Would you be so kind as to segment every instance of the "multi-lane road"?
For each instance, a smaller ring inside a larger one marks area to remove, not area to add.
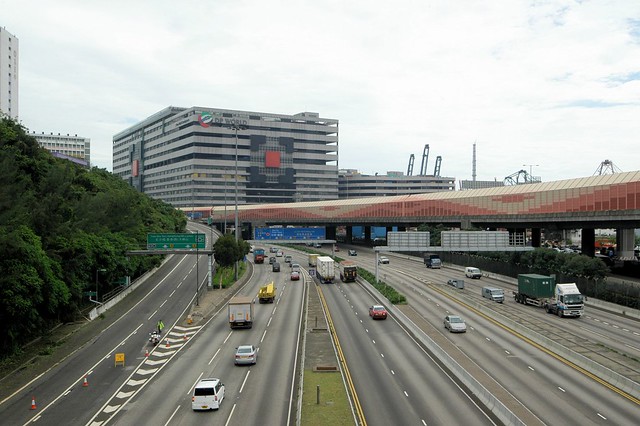
[[[0,405],[1,424],[134,424],[183,425],[207,423],[216,424],[292,424],[296,419],[304,309],[307,291],[316,291],[314,286],[289,281],[289,268],[284,265],[280,273],[273,272],[268,264],[256,266],[245,287],[237,289],[239,295],[255,296],[261,284],[275,280],[278,294],[274,304],[255,304],[255,321],[252,330],[230,330],[224,308],[193,327],[179,326],[193,303],[196,274],[193,256],[173,256],[139,289],[138,300],[113,325],[47,373],[16,391]],[[452,356],[467,358],[492,379],[496,387],[521,403],[540,424],[636,424],[640,411],[637,400],[599,381],[500,324],[500,320],[474,310],[470,303],[493,303],[480,298],[480,286],[488,284],[505,288],[505,284],[485,278],[472,282],[468,279],[462,297],[439,284],[450,278],[464,278],[458,269],[426,270],[422,264],[400,256],[390,255],[391,263],[380,267],[385,280],[408,297],[408,308],[422,319],[422,333],[444,339],[455,347]],[[343,284],[337,279],[335,284],[321,286],[354,389],[366,423],[372,425],[405,424],[495,424],[496,418],[410,334],[402,318],[391,317],[385,321],[372,321],[368,316],[368,306],[380,302],[369,288],[356,283]],[[640,337],[636,321],[592,310],[579,320],[558,319],[532,307],[519,305],[508,297],[504,305],[495,307],[550,329],[560,328],[580,341],[589,341],[625,354],[632,359],[639,359]],[[225,399],[216,413],[191,411],[191,392],[196,382],[203,377],[219,377],[226,386]],[[254,344],[260,350],[256,366],[239,367],[233,365],[233,353],[239,344]],[[147,335],[160,318],[166,323],[170,345],[163,343],[146,358]],[[441,322],[448,313],[461,314],[467,321],[468,333],[452,335],[445,331]],[[350,258],[371,271],[375,257],[370,250],[358,248],[359,256]],[[293,261],[306,266],[306,254],[291,251]],[[126,354],[125,366],[113,363],[116,352]],[[38,410],[30,410],[28,402],[35,393],[38,397]],[[206,281],[206,262],[201,261],[198,276]],[[89,386],[82,386],[86,376]]]

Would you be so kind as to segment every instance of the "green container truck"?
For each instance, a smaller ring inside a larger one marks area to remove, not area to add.
[[[514,294],[515,301],[524,304],[529,304],[542,307],[550,300],[554,298],[555,284],[555,277],[536,274],[518,274],[518,290]]]

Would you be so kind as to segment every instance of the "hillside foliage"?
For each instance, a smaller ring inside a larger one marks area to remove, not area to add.
[[[140,193],[120,178],[103,169],[87,169],[66,160],[55,158],[13,120],[3,117],[0,121],[0,250],[0,337],[0,359],[13,354],[25,343],[44,334],[58,323],[76,319],[91,305],[87,292],[98,290],[103,295],[122,285],[124,276],[134,278],[157,265],[162,259],[158,256],[127,256],[126,251],[145,248],[147,233],[171,233],[184,232],[187,218],[171,206]]]

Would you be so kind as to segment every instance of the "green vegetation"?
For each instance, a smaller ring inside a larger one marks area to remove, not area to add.
[[[406,297],[398,292],[394,288],[382,281],[375,282],[375,275],[364,269],[358,266],[358,275],[367,281],[383,295],[394,305],[402,304],[406,304]]]
[[[333,425],[331,426],[353,425],[354,422],[345,388],[341,374],[330,372],[315,372],[310,369],[305,369],[304,378],[301,424],[305,426],[310,426]],[[318,404],[317,394],[318,386],[320,391],[320,401]]]
[[[134,279],[161,262],[161,256],[126,256],[127,251],[145,247],[147,233],[172,233],[185,232],[186,217],[171,206],[140,193],[120,178],[102,169],[86,169],[68,161],[55,158],[13,120],[3,117],[0,121],[0,245],[0,339],[0,359],[19,352],[22,344],[44,335],[58,323],[73,320],[81,315],[83,309],[91,306],[87,292],[98,290],[99,297],[119,287],[119,279],[128,276]]]

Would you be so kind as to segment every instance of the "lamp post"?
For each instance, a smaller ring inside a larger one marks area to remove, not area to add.
[[[239,240],[239,231],[238,208],[238,130],[246,128],[234,121],[231,126],[235,133],[235,172],[234,179],[235,201],[234,225],[235,227],[235,239],[237,244]],[[239,279],[238,278],[238,262],[236,259],[235,266],[235,280]]]
[[[537,167],[540,165],[536,164],[523,164],[524,167],[529,166],[530,170],[529,174],[532,178],[533,177],[532,172],[532,167]]]

